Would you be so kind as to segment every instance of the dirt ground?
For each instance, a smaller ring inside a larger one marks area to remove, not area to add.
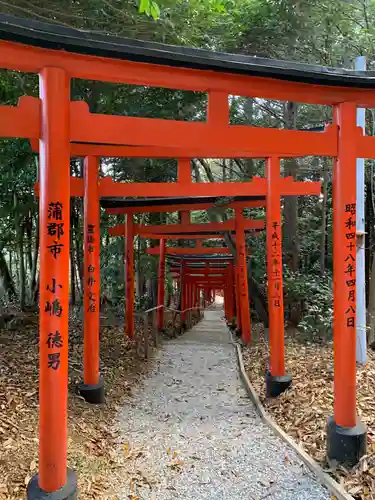
[[[267,410],[281,427],[289,434],[328,472],[352,495],[357,499],[375,499],[375,355],[372,350],[368,350],[368,360],[366,366],[357,368],[357,390],[358,412],[362,421],[368,426],[368,453],[353,470],[348,470],[336,464],[326,462],[326,427],[328,416],[333,415],[333,349],[332,342],[326,341],[318,343],[309,342],[304,335],[296,331],[288,332],[286,339],[286,371],[293,376],[292,388],[275,400],[266,400],[264,379],[267,366],[268,349],[263,334],[263,328],[257,325],[255,339],[252,346],[244,349],[244,360],[249,377]]]
[[[106,393],[106,404],[102,406],[92,406],[87,403],[77,394],[75,389],[82,376],[83,347],[82,342],[82,324],[73,320],[70,325],[69,354],[68,465],[78,474],[79,499],[112,499],[110,478],[121,466],[116,456],[116,433],[113,424],[125,398],[131,397],[133,387],[147,372],[153,361],[146,361],[137,356],[135,344],[126,339],[123,326],[114,317],[110,318],[104,314],[101,318],[101,363]],[[30,478],[38,470],[38,319],[36,314],[28,318],[27,324],[13,329],[0,329],[0,500],[19,500],[25,498],[26,486]],[[138,332],[143,331],[142,324],[137,327]]]

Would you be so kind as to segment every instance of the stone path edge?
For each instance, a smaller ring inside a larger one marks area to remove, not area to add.
[[[243,384],[261,419],[270,427],[272,431],[284,440],[287,444],[293,448],[296,453],[306,465],[315,475],[326,488],[339,500],[354,500],[354,498],[341,487],[329,474],[325,473],[316,461],[309,455],[287,434],[278,425],[269,415],[262,404],[258,395],[249,379],[244,366],[241,345],[232,339],[236,351],[240,377]]]

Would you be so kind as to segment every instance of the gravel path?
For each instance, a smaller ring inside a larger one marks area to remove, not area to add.
[[[175,499],[198,500],[258,500],[262,499],[289,500],[321,500],[330,498],[328,491],[322,487],[289,447],[269,430],[257,415],[240,382],[234,350],[221,317],[223,311],[206,311],[204,320],[188,333],[176,340],[166,343],[158,354],[155,370],[139,387],[130,403],[121,410],[120,421],[123,451],[126,464],[121,492],[116,491],[118,500],[138,499],[163,500]]]

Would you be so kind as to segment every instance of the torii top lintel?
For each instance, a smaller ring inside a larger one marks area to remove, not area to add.
[[[72,157],[80,157],[93,156],[97,157],[130,158],[186,158],[190,157],[195,158],[227,158],[228,154],[232,158],[257,158],[261,159],[269,157],[266,150],[263,151],[243,149],[229,150],[224,148],[201,145],[191,148],[191,146],[183,148],[156,146],[131,146],[102,144],[82,143],[71,142],[70,147],[70,153]],[[39,153],[39,141],[36,139],[30,139],[30,144],[33,152]],[[282,157],[295,157],[296,155],[292,153],[287,153],[283,152]]]
[[[359,72],[208,51],[119,38],[0,14],[0,68],[38,73],[48,66],[63,69],[68,77],[208,92],[207,122],[192,122],[123,116],[114,116],[90,113],[85,102],[71,102],[69,110],[70,128],[70,142],[109,146],[116,145],[169,149],[169,153],[181,158],[183,152],[188,157],[201,156],[202,144],[205,145],[204,157],[215,157],[215,152],[229,158],[241,152],[241,156],[300,156],[313,155],[338,157],[338,125],[330,125],[322,132],[302,131],[235,125],[230,125],[228,98],[230,94],[328,105],[350,102],[362,107],[375,107],[374,72]],[[0,106],[0,136],[40,139],[42,127],[40,98],[22,97],[17,107]],[[352,138],[358,158],[375,158],[375,137],[363,137],[361,129],[357,128]]]
[[[122,199],[116,198],[112,199],[106,198],[101,198],[101,206],[110,214],[123,214],[161,212],[176,212],[196,210],[207,210],[213,207],[225,209],[230,208],[251,208],[264,207],[266,204],[266,196],[236,196],[228,198],[223,198],[211,196],[199,197],[186,197],[153,198]]]
[[[2,67],[30,72],[38,72],[43,67],[56,65],[66,70],[71,77],[136,84],[202,91],[212,90],[226,91],[240,95],[255,95],[265,98],[329,104],[345,101],[355,102],[361,106],[370,102],[357,102],[365,97],[374,103],[374,72],[360,72],[285,61],[280,61],[237,54],[230,54],[123,38],[107,35],[1,14],[0,19],[1,57]],[[252,77],[252,86],[248,88],[249,78]],[[28,49],[25,58],[25,45]]]

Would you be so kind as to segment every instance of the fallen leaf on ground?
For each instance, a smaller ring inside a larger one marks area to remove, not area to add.
[[[287,370],[293,377],[292,387],[278,398],[267,401],[265,393],[265,374],[268,369],[267,361],[269,356],[267,343],[264,338],[263,326],[254,324],[254,342],[243,350],[245,367],[251,381],[267,411],[284,430],[340,484],[358,500],[375,498],[375,352],[368,349],[368,363],[357,368],[357,409],[362,421],[366,423],[368,434],[368,454],[357,466],[350,470],[331,462],[327,471],[326,450],[326,427],[328,417],[333,414],[333,348],[332,341],[328,339],[312,339],[297,330],[286,330],[285,347],[285,355]]]

